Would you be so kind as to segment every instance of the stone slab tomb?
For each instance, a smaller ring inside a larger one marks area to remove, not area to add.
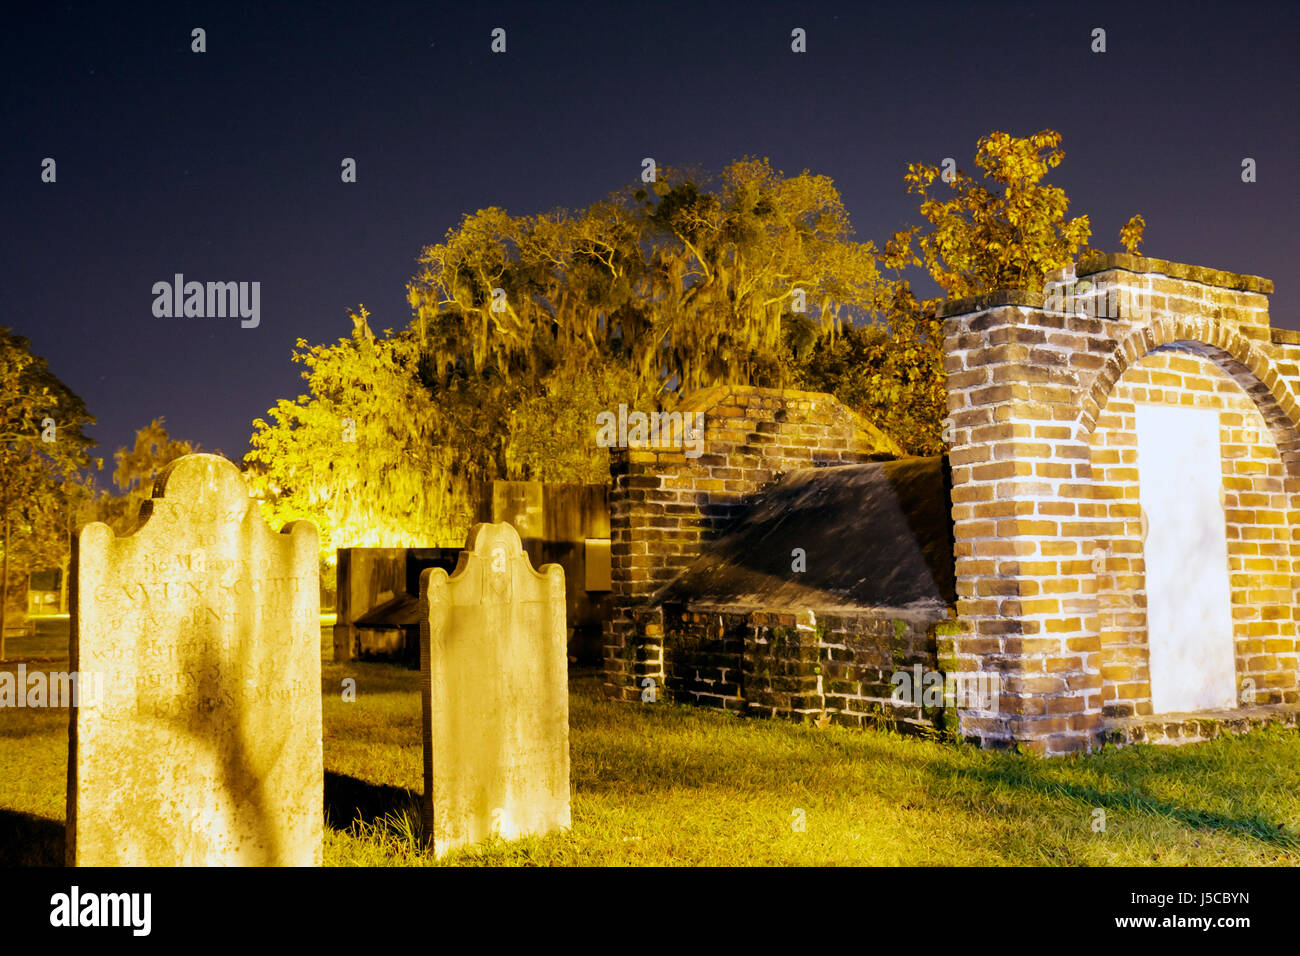
[[[499,835],[507,840],[569,827],[570,815],[565,581],[561,566],[552,563],[535,572],[513,526],[504,523],[475,525],[453,575],[438,567],[424,571],[420,581],[424,776],[423,820],[426,837],[437,855]]]
[[[71,713],[68,786],[67,863],[80,866],[320,865],[324,822],[317,531],[307,522],[294,522],[278,535],[266,526],[238,468],[221,456],[202,454],[177,459],[159,477],[136,530],[120,538],[104,523],[83,528],[74,546],[71,665],[78,672],[103,675],[101,696]]]
[[[637,704],[648,686],[665,687],[674,697],[734,710],[861,725],[878,704],[891,706],[893,676],[917,663],[974,690],[943,715],[945,726],[973,744],[1053,755],[1092,750],[1106,742],[1188,742],[1272,721],[1295,727],[1300,710],[1300,331],[1271,327],[1268,279],[1126,254],[1092,255],[1046,274],[1042,291],[1003,290],[941,303],[947,390],[946,459],[870,465],[881,457],[903,458],[902,448],[829,395],[728,386],[694,392],[678,407],[705,415],[705,455],[690,460],[680,448],[611,448],[611,613],[605,628],[605,689],[610,698]],[[912,601],[927,598],[930,607],[903,614]]]

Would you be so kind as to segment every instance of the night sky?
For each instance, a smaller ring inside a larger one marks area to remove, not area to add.
[[[920,215],[902,180],[908,162],[952,158],[970,172],[977,138],[995,128],[1023,136],[1050,126],[1062,132],[1067,160],[1047,179],[1068,191],[1072,214],[1091,214],[1094,245],[1119,252],[1118,228],[1136,211],[1148,220],[1142,254],[1272,278],[1274,325],[1299,328],[1297,208],[1296,17],[1294,5],[987,4],[593,3],[346,5],[195,4],[26,7],[0,35],[0,118],[6,142],[0,158],[0,281],[6,325],[25,335],[100,421],[90,432],[106,460],[152,418],[165,415],[170,434],[241,459],[255,417],[306,387],[289,355],[297,338],[331,343],[351,331],[346,309],[365,303],[375,330],[403,327],[411,317],[404,292],[422,246],[438,241],[467,213],[494,204],[516,214],[587,205],[639,177],[642,159],[716,169],[747,154],[766,157],[787,173],[828,173],[838,185],[860,239],[884,240]],[[151,286],[177,273],[193,280],[261,282],[261,326],[244,330],[237,318],[155,318]],[[340,182],[342,158],[357,159],[358,183]],[[1107,29],[1107,53],[1090,52],[1092,28]],[[808,53],[790,52],[792,28],[806,29]],[[507,53],[489,52],[494,27],[507,30]],[[207,53],[190,52],[193,27],[207,30]],[[1256,159],[1258,182],[1241,182],[1242,158]],[[57,161],[57,183],[41,183],[43,158]]]

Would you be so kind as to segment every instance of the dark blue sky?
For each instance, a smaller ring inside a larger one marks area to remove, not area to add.
[[[402,326],[410,319],[404,289],[422,245],[438,241],[465,213],[496,204],[518,214],[586,205],[639,176],[641,158],[716,169],[746,154],[766,156],[789,174],[806,169],[834,177],[860,237],[879,241],[920,216],[901,179],[908,162],[953,158],[970,171],[977,138],[995,128],[1022,136],[1049,126],[1063,132],[1066,161],[1048,180],[1067,189],[1073,214],[1091,214],[1094,245],[1118,251],[1118,227],[1135,211],[1148,220],[1143,254],[1272,278],[1274,325],[1298,328],[1297,257],[1296,14],[1287,4],[1024,4],[592,3],[345,5],[194,4],[30,7],[0,38],[0,118],[6,141],[0,165],[0,276],[5,324],[26,335],[100,421],[91,431],[105,459],[153,417],[165,416],[171,433],[240,459],[254,418],[305,387],[289,357],[295,340],[333,341],[350,331],[346,308],[364,302],[377,329]],[[261,282],[261,325],[244,330],[237,319],[155,318],[151,287],[179,272],[189,279]],[[357,158],[358,183],[340,183],[341,158]],[[507,29],[507,54],[490,54],[490,31]],[[1240,182],[1242,157],[1257,159],[1258,183]],[[790,30],[807,30],[808,53],[790,53]],[[206,28],[208,53],[190,53],[192,28]],[[41,160],[56,158],[58,183],[40,182]],[[1107,53],[1090,52],[1092,28],[1107,29]]]

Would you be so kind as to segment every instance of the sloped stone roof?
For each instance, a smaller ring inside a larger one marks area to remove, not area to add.
[[[353,626],[360,628],[385,629],[401,629],[419,623],[419,599],[404,592],[375,607],[354,621]]]
[[[698,389],[688,394],[674,410],[682,412],[700,412],[705,414],[706,428],[730,427],[727,414],[718,415],[719,410],[734,407],[739,415],[741,409],[766,408],[768,416],[784,422],[791,409],[798,409],[801,415],[825,416],[825,420],[840,422],[846,430],[855,434],[857,449],[881,457],[902,457],[905,453],[895,440],[870,421],[844,404],[832,394],[789,389],[777,389],[743,385],[728,384]]]
[[[680,603],[757,608],[807,608],[826,611],[870,609],[935,610],[956,605],[949,473],[946,460],[939,456],[796,470],[785,476],[756,501],[753,508],[728,531],[710,544],[696,561],[655,595],[655,603]],[[806,571],[791,570],[796,547],[806,553]]]

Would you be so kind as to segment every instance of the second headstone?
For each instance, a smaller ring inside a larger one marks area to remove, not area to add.
[[[426,570],[421,577],[421,646],[424,754],[424,822],[426,837],[438,855],[498,835],[506,840],[570,826],[567,663],[564,575],[555,563],[534,571],[513,526],[504,523],[475,525],[453,576],[440,569]]]

